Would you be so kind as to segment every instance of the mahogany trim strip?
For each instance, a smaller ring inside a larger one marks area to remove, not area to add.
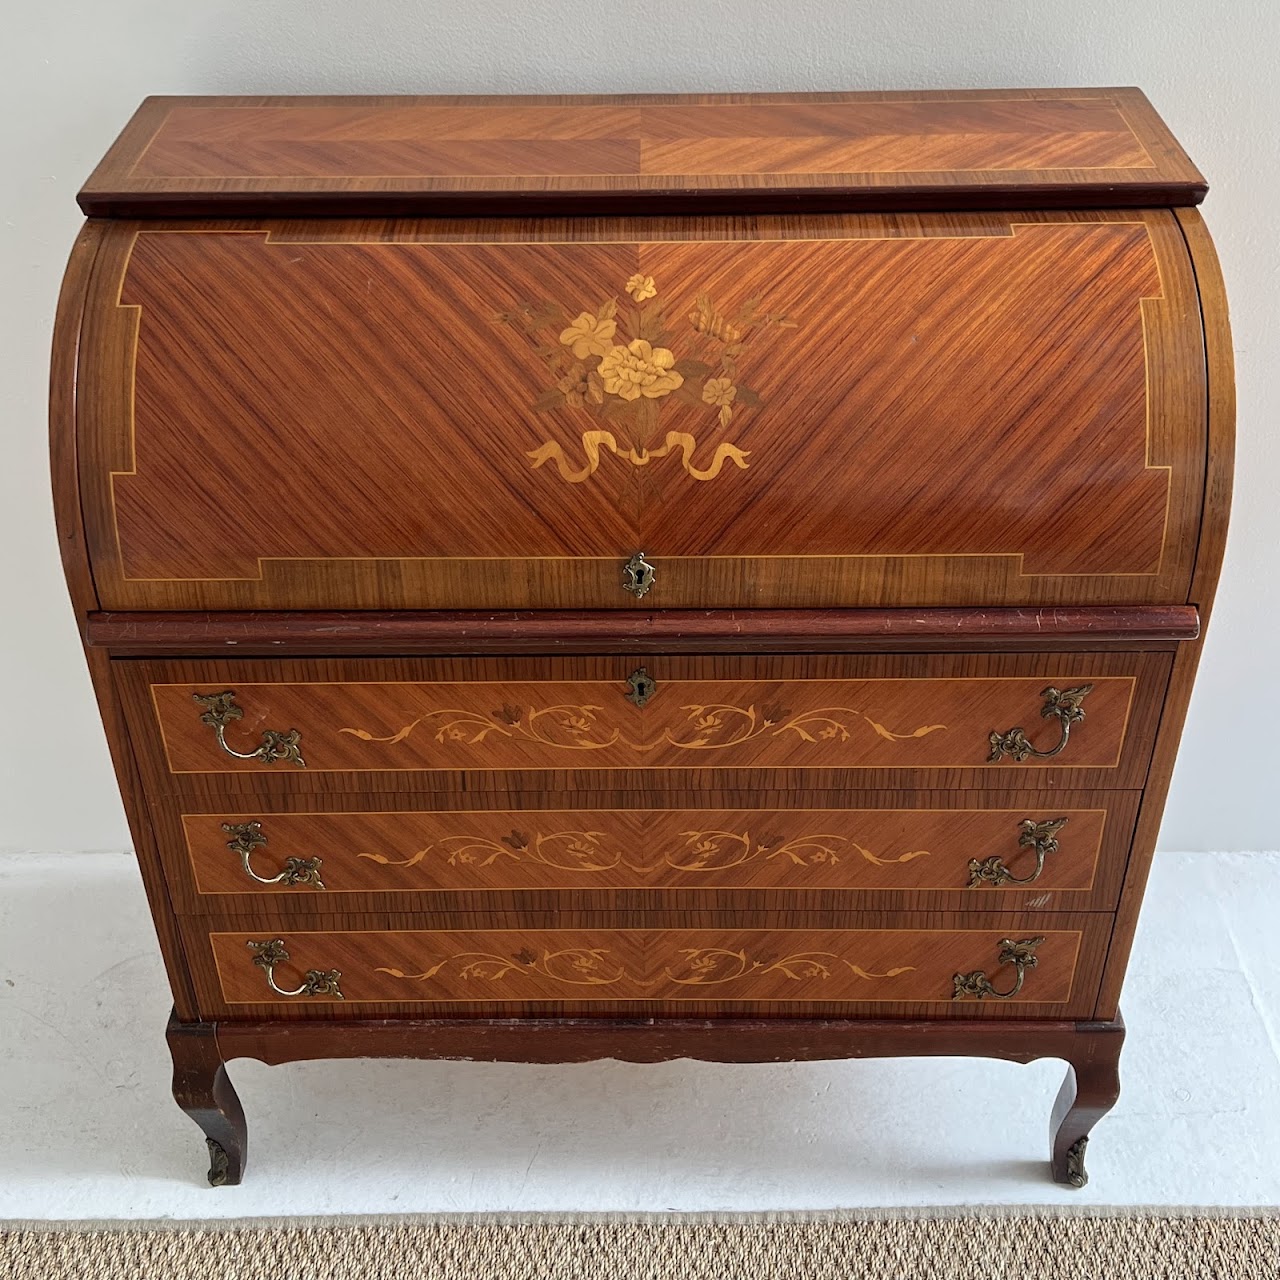
[[[1186,641],[1199,637],[1199,614],[1192,605],[1072,608],[988,608],[776,610],[669,610],[655,613],[571,611],[308,612],[92,612],[85,618],[85,644],[109,649],[115,657],[223,653],[255,655],[364,653],[489,654],[624,652],[847,652],[887,643],[899,648],[956,640],[979,648],[1021,643],[1062,644],[1071,642]]]

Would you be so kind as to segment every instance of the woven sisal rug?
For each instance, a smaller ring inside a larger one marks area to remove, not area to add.
[[[0,1275],[15,1280],[525,1280],[938,1280],[1260,1280],[1280,1279],[1280,1217],[1273,1211],[1188,1210],[942,1212],[913,1215],[855,1214],[478,1217],[117,1224],[50,1223],[0,1224]]]

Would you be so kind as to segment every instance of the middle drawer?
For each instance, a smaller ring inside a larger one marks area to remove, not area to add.
[[[1123,874],[1140,794],[1132,791],[949,791],[509,794],[505,796],[337,795],[284,796],[266,791],[207,800],[153,796],[152,808],[175,901],[189,914],[253,912],[269,895],[277,908],[304,913],[425,908],[488,911],[555,908],[639,911],[668,907],[770,905],[800,909],[976,910],[1112,910]]]

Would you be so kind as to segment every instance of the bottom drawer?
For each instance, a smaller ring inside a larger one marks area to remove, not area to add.
[[[452,921],[444,928],[424,928],[422,916],[387,918],[375,928],[335,928],[333,921],[222,927],[206,919],[184,922],[205,1016],[257,1016],[342,1017],[404,1016],[744,1015],[777,1016],[1000,1016],[1089,1017],[1112,917],[1100,915],[939,916],[835,913],[798,924],[719,913],[712,919],[635,927],[569,919]]]

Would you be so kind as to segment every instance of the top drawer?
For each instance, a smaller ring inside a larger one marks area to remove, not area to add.
[[[1203,495],[1205,375],[1199,305],[1185,243],[1169,210],[489,221],[441,220],[112,224],[103,230],[79,347],[78,452],[86,528],[100,608],[178,609],[771,607],[1170,603],[1186,601]],[[640,552],[657,571],[643,601],[627,590],[623,566]]]
[[[614,790],[764,786],[779,788],[1056,786],[1141,787],[1171,659],[1167,653],[1017,655],[894,655],[815,657],[456,659],[317,661],[115,662],[136,747],[154,787],[199,787],[193,775],[216,775],[223,791],[237,781],[293,790],[537,790]]]

